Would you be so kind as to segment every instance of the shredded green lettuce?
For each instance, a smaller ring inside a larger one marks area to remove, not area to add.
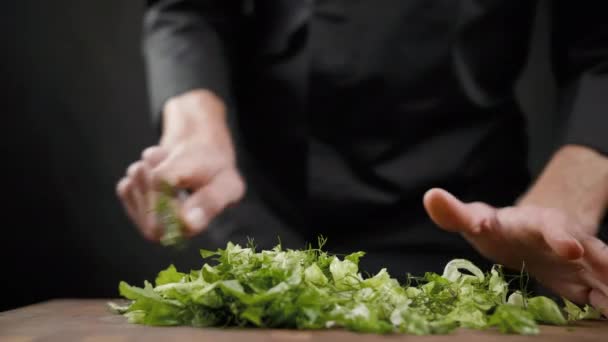
[[[162,326],[185,325],[198,327],[219,326],[306,329],[343,328],[354,331],[370,333],[403,333],[420,335],[449,333],[457,328],[483,329],[494,328],[503,333],[535,334],[539,332],[538,323],[564,325],[573,320],[598,318],[600,314],[589,307],[581,308],[565,299],[567,320],[555,301],[546,297],[530,297],[519,291],[511,292],[500,266],[495,266],[486,274],[468,260],[454,259],[446,265],[443,274],[427,273],[421,277],[409,277],[407,284],[401,284],[384,269],[372,276],[364,277],[359,271],[358,261],[366,253],[357,252],[341,258],[322,249],[326,239],[319,238],[319,247],[300,250],[283,249],[280,244],[270,250],[257,251],[251,242],[246,248],[229,242],[225,248],[214,251],[201,250],[201,257],[211,261],[198,270],[181,273],[172,265],[158,274],[154,286],[146,281],[143,289],[120,282],[119,293],[131,302],[127,306],[111,305],[113,311],[125,315],[131,323]]]
[[[180,218],[178,217],[175,203],[176,199],[176,190],[168,184],[163,184],[162,189],[159,193],[153,210],[156,214],[159,221],[164,230],[163,234],[160,241],[163,246],[173,246],[179,248],[183,247],[185,243],[185,239],[183,233],[184,225]]]
[[[599,319],[601,316],[601,312],[598,310],[588,305],[585,305],[584,308],[580,308],[575,304],[565,298],[562,298],[565,304],[565,311],[567,315],[569,321],[573,321],[589,319]]]

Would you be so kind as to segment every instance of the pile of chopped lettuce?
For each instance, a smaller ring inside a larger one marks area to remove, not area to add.
[[[573,320],[600,318],[600,313],[588,306],[581,308],[566,300],[563,310],[552,300],[544,296],[530,297],[523,291],[510,291],[500,266],[495,266],[486,274],[468,260],[454,259],[446,265],[443,274],[427,273],[421,278],[409,277],[407,284],[402,285],[384,269],[373,276],[364,277],[359,273],[358,262],[365,252],[357,252],[341,258],[322,250],[324,241],[321,237],[318,248],[299,250],[284,249],[279,245],[271,250],[256,251],[252,243],[245,248],[229,242],[225,248],[215,251],[201,250],[202,258],[215,260],[212,264],[205,263],[201,269],[185,273],[178,272],[173,265],[159,273],[154,286],[146,280],[144,288],[133,287],[122,281],[119,286],[120,294],[131,301],[129,305],[121,306],[111,303],[112,308],[127,317],[131,323],[162,326],[188,325],[198,327],[220,326],[307,329],[343,328],[354,331],[372,333],[445,334],[457,328],[484,329],[495,327],[502,333],[535,334],[539,332],[538,323],[564,325]]]

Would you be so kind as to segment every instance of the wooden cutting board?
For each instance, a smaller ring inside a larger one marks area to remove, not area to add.
[[[325,331],[263,330],[259,329],[223,329],[217,328],[209,329],[182,327],[147,327],[127,323],[124,317],[111,313],[106,306],[107,300],[55,300],[0,313],[0,342],[52,341],[85,341],[90,342],[105,341],[112,342],[135,341],[212,341],[216,342],[229,341],[243,342],[274,341],[296,342],[309,341],[348,342],[387,341],[420,341],[431,342],[534,341],[567,342],[608,341],[608,321],[587,322],[571,327],[542,326],[540,336],[530,336],[501,335],[493,331],[480,332],[462,329],[450,335],[432,336],[387,335],[359,334],[339,330]]]

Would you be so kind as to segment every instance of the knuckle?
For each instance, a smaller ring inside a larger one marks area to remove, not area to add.
[[[156,154],[160,151],[160,147],[158,146],[152,146],[143,150],[141,154],[141,159],[147,161],[149,160]]]
[[[561,211],[557,209],[551,208],[544,208],[541,212],[541,222],[548,226],[560,226],[562,227],[568,224],[568,217]]]
[[[151,220],[145,220],[146,224],[146,226],[141,229],[141,233],[150,241],[155,241],[159,239],[162,234],[161,230],[157,222],[151,222]]]
[[[124,200],[126,199],[129,192],[131,188],[129,180],[125,178],[124,178],[117,184],[116,188],[116,192],[119,197]]]
[[[139,227],[139,230],[142,235],[146,240],[151,241],[155,241],[157,240],[157,236],[156,232],[150,229],[147,229],[143,227]]]
[[[506,207],[505,207],[498,211],[501,216],[511,216],[517,213],[518,210],[519,209],[513,206],[508,206]],[[523,209],[522,207],[521,209]]]
[[[136,171],[137,173],[141,165],[141,161],[137,161],[133,163],[127,168],[127,175],[131,176],[135,175]]]
[[[220,182],[221,185],[219,186],[225,194],[227,204],[231,204],[240,200],[244,195],[246,190],[246,186],[244,181],[240,174],[235,168],[232,168],[227,170],[220,176],[222,180]]]
[[[495,216],[495,220],[502,223],[505,222],[511,222],[513,217],[517,217],[514,215],[518,212],[516,211],[515,207],[504,207],[496,212]]]
[[[246,184],[242,177],[241,176],[237,174],[234,181],[234,201],[238,201],[241,200],[244,196],[246,192]]]
[[[143,163],[142,164],[142,165],[138,167],[135,174],[135,178],[138,183],[138,184],[142,185],[146,176],[147,176],[148,172],[148,171]]]
[[[166,115],[171,113],[178,112],[182,109],[182,102],[179,97],[171,97],[166,101],[164,106],[163,111]]]
[[[116,195],[121,198],[124,198],[126,193],[125,188],[125,187],[121,181],[120,183],[118,183],[115,189]]]
[[[119,199],[124,202],[125,202],[127,198],[127,194],[126,190],[119,188],[116,189],[116,194]]]
[[[608,251],[608,245],[601,240],[593,236],[590,235],[584,238],[588,245],[600,252],[604,252]]]

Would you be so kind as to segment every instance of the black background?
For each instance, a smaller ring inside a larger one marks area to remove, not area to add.
[[[117,284],[121,279],[140,284],[144,278],[152,278],[159,269],[173,262],[182,267],[193,267],[200,263],[195,247],[180,253],[153,245],[140,238],[125,216],[114,194],[115,184],[131,161],[137,158],[141,150],[156,140],[149,117],[140,47],[140,29],[144,1],[103,0],[63,0],[45,1],[21,0],[4,2],[0,22],[0,86],[2,118],[0,141],[2,168],[0,258],[0,310],[54,297],[111,297],[117,295]],[[553,89],[546,57],[547,19],[541,16],[531,57],[531,65],[518,89],[524,106],[530,115],[530,133],[532,140],[531,168],[536,172],[547,158],[558,135],[553,107]],[[199,247],[205,243],[203,237],[192,245]]]

